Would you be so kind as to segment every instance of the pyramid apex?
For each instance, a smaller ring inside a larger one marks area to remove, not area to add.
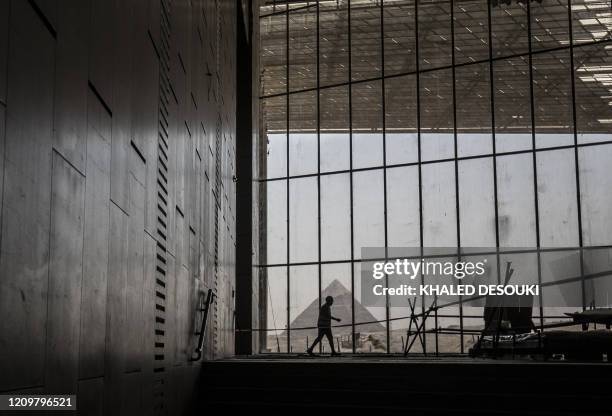
[[[344,286],[338,279],[334,279],[321,293],[321,298],[324,299],[328,296],[336,297],[341,295],[350,294],[349,289]]]

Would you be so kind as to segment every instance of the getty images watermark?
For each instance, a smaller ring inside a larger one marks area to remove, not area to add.
[[[491,248],[462,248],[459,254],[455,248],[383,248],[362,248],[361,275],[361,298],[364,306],[405,306],[408,299],[416,298],[430,305],[434,300],[452,302],[459,299],[473,306],[485,306],[494,303],[499,306],[510,307],[534,305],[534,300],[541,297],[543,286],[554,286],[554,279],[580,279],[580,257],[571,252],[553,256],[538,255],[537,248],[505,248],[501,251]],[[581,296],[573,288],[565,287],[567,294],[557,288],[551,292],[551,306],[575,306],[581,304]],[[546,284],[542,286],[543,276]]]
[[[391,261],[377,261],[373,263],[372,278],[379,281],[386,276],[403,277],[414,281],[419,275],[425,278],[436,276],[454,277],[460,281],[466,277],[483,276],[486,272],[485,266],[487,259],[477,262],[465,261],[411,260],[404,258]],[[373,286],[373,294],[378,295],[429,296],[434,295],[443,296],[441,295],[463,296],[476,294],[481,295],[524,295],[539,296],[539,284],[462,284],[454,282],[449,283],[423,283],[416,286],[402,283],[399,287],[385,287],[386,282],[380,282]]]

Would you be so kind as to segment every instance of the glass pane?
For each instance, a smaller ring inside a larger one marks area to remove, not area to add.
[[[492,43],[494,56],[507,56],[526,53],[528,52],[528,33],[527,8],[526,3],[515,1],[508,1],[492,0],[491,4]]]
[[[354,263],[354,280],[355,286],[353,294],[355,299],[354,300],[355,332],[355,347],[357,352],[362,352],[383,353],[387,351],[386,334],[386,311],[385,307],[367,307],[361,304],[361,263]]]
[[[290,263],[318,261],[318,199],[317,182],[316,177],[306,177],[308,178],[290,179],[290,204],[289,208],[290,216]]]
[[[353,297],[351,287],[351,263],[339,263],[335,264],[325,264],[321,265],[321,302],[328,296],[334,296],[334,301],[332,311],[333,316],[342,319],[339,323],[332,322],[332,328],[337,350],[341,352],[352,352],[352,302]],[[324,345],[327,351],[328,346]]]
[[[437,303],[441,308],[438,314],[443,316],[438,316],[437,325],[438,329],[455,328],[459,328],[460,324],[459,315],[459,309],[458,305],[448,305],[459,301],[459,297],[450,295],[452,296],[438,296]],[[433,353],[437,350],[442,353],[456,353],[460,351],[460,335],[452,331],[442,331],[442,333],[428,337],[426,344],[426,351]],[[424,283],[431,283],[443,280],[443,277],[437,273],[429,273]],[[430,258],[430,261],[442,262],[453,261],[457,261],[457,257],[439,257],[437,258]],[[418,339],[413,345],[409,352],[422,352],[423,348]],[[427,321],[427,328],[432,329],[436,327],[435,313]],[[424,300],[426,309],[434,303],[434,296],[427,296]]]
[[[349,76],[348,71],[349,67],[348,60],[349,55],[348,32],[348,11],[347,2],[333,3],[326,3],[324,2],[319,5],[320,13],[319,31],[320,53],[319,57],[320,71],[320,82],[321,86],[337,84],[345,82],[349,80]]]
[[[265,167],[262,167],[262,172],[265,172],[265,178],[287,177],[287,128],[286,105],[286,97],[281,96],[262,100],[261,105],[261,113],[263,124],[262,128],[267,134],[267,154]]]
[[[261,4],[259,12],[261,17],[267,17],[267,15],[272,13],[279,12],[286,10],[286,4],[281,4],[273,0],[271,4],[270,3],[266,4]]]
[[[368,79],[379,77],[381,73],[382,60],[381,53],[380,2],[377,0],[352,0],[350,4],[351,22],[351,76],[353,80]]]
[[[320,90],[320,96],[319,100],[320,106],[320,168],[321,172],[326,172],[344,170],[349,169],[350,163],[350,138],[349,134],[350,128],[348,103],[349,87],[344,86],[335,88],[328,88]]]
[[[418,166],[407,166],[405,167],[391,168],[387,169],[387,213],[388,247],[419,247],[420,242],[419,187]]]
[[[470,348],[474,347],[477,342],[479,337],[479,333],[484,329],[484,319],[481,318],[484,314],[484,308],[464,307],[464,315],[463,326],[465,333],[463,338],[464,346],[464,352],[468,352]],[[475,316],[479,316],[479,318],[469,318],[465,317],[466,315]]]
[[[576,175],[574,159],[575,155],[573,149],[540,152],[536,153],[537,167],[540,243],[544,247],[565,247],[578,246],[578,224],[576,186]]]
[[[582,285],[580,281],[579,281],[541,287],[540,291],[540,295],[543,305],[544,324],[550,323],[569,322],[573,320],[564,313],[573,313],[579,311],[582,306]],[[563,330],[568,330],[581,331],[581,324],[574,326],[564,326]],[[539,318],[534,320],[534,323],[539,326],[540,322]]]
[[[286,19],[286,15],[281,14],[267,17],[260,19],[260,57],[261,67],[266,69],[261,74],[260,88],[263,95],[277,94],[286,92],[287,88],[286,80],[287,57],[286,52],[287,46]]]
[[[384,25],[385,75],[390,75],[414,71],[416,67],[416,44],[415,21],[414,0],[388,0],[384,2]]]
[[[444,162],[428,164],[422,166],[423,227],[423,246],[428,247],[455,247],[457,244],[455,174],[454,162]]]
[[[353,133],[352,139],[353,153],[353,168],[361,168],[379,166],[383,166],[383,148],[382,143],[383,139],[382,128],[382,89],[380,80],[368,83],[360,83],[352,85],[352,111]]]
[[[575,277],[580,276],[580,252],[577,250],[561,250],[559,251],[545,251],[540,253],[541,263],[541,277],[542,283],[548,283]],[[546,306],[553,306],[553,303],[547,303]]]
[[[528,59],[525,57],[496,61],[493,65],[494,74],[495,96],[494,104],[495,114],[496,152],[507,152],[520,150],[531,149],[532,145],[529,75]]]
[[[582,47],[574,49],[576,104],[576,125],[579,143],[586,143],[612,140],[612,49],[596,45]]]
[[[584,280],[584,306],[607,307],[612,307],[612,276],[606,275],[600,278]],[[612,251],[609,247],[604,249],[588,249],[584,251],[584,270],[586,275],[597,273],[612,271]]]
[[[354,254],[355,258],[361,258],[361,249],[364,247],[384,247],[384,205],[380,201],[384,201],[383,176],[383,170],[370,170],[372,171],[355,172],[353,176],[353,184],[354,236]]]
[[[317,265],[309,265],[307,266],[294,266],[290,267],[290,300],[289,304],[290,322],[290,336],[291,340],[290,344],[291,352],[296,353],[304,353],[316,336],[318,331],[312,327],[316,327],[319,309],[319,274]]]
[[[324,175],[320,177],[321,185],[321,257],[323,261],[336,260],[350,260],[351,252],[350,193],[350,185],[349,174],[337,174],[333,175]]]
[[[509,282],[511,284],[534,284],[538,283],[537,258],[537,253],[533,252],[528,252],[526,253],[509,253],[500,255],[500,264],[502,265],[500,269],[501,275],[501,283],[504,283],[506,279],[506,273],[508,262],[512,263],[508,266],[515,271],[511,276]]]
[[[501,276],[500,283],[503,284],[508,280],[508,284],[527,284],[529,285],[538,283],[538,258],[536,252],[526,252],[524,253],[501,254],[499,259],[500,263],[500,272]],[[532,316],[539,315],[539,309],[541,293],[540,296],[535,296],[530,299],[529,297],[516,299],[525,307],[532,306]],[[514,271],[509,275],[506,273],[510,270]]]
[[[457,148],[459,157],[487,154],[492,154],[492,133],[490,88],[489,77],[489,64],[480,64],[468,65],[456,68],[456,82],[457,106],[456,110],[457,124]]]
[[[612,145],[599,145],[580,148],[579,153],[580,181],[583,240],[583,245],[612,245],[612,192],[608,192],[612,187],[612,176],[609,171],[612,164]]]
[[[288,5],[289,11],[291,11],[295,9],[300,9],[302,8],[304,4],[300,2],[296,2],[292,4],[290,4]],[[277,0],[272,0],[272,2],[280,3],[279,2],[281,1]]]
[[[266,301],[266,314],[267,330],[266,344],[264,348],[264,352],[287,352],[287,336],[286,332],[287,324],[287,267],[271,267],[264,269],[266,285],[265,291]]]
[[[422,73],[420,79],[420,90],[419,95],[420,99],[421,141],[421,156],[423,161],[450,158],[454,156],[453,109],[452,73],[450,69]]]
[[[418,162],[417,106],[416,76],[411,75],[394,78],[390,78],[385,81],[385,118],[386,162],[388,165]]]
[[[488,10],[488,0],[467,0],[465,1],[454,1],[454,11],[455,63],[471,62],[489,59]]]
[[[576,250],[569,251],[541,252],[541,278],[545,286],[541,287],[542,301],[545,316],[562,316],[566,312],[576,312],[577,308],[581,308],[583,303],[582,296],[582,282],[578,280],[570,283],[558,284],[550,284],[568,279],[575,279],[581,276],[581,271],[580,252]],[[555,320],[549,318],[549,322]],[[559,322],[559,318],[555,319]]]
[[[531,20],[532,50],[549,49],[569,45],[569,25],[568,0],[549,0],[545,1],[531,1],[530,6]]]
[[[266,243],[267,264],[287,264],[287,180],[278,180],[272,181],[266,183],[266,189],[265,193],[266,199],[266,221],[265,219],[266,232],[265,245]]]
[[[289,128],[289,172],[290,176],[316,173],[318,168],[317,121],[317,94],[315,90],[307,92],[289,95],[289,107],[290,111]]]
[[[316,87],[317,72],[317,17],[316,8],[313,7],[299,10],[289,13],[289,90],[293,91]]]
[[[452,61],[452,54],[451,47],[452,43],[451,12],[451,1],[447,0],[419,0],[418,6],[419,40],[419,68],[420,70],[445,66],[450,65]]]
[[[389,309],[390,324],[390,336],[391,340],[390,351],[392,353],[403,353],[407,335],[407,330],[410,322],[409,317],[411,312],[407,297],[403,297],[394,300],[392,305]],[[416,345],[417,350],[420,345],[417,340]],[[419,308],[415,313],[419,313],[421,308]],[[415,351],[414,347],[411,351]]]
[[[499,247],[532,247],[536,246],[535,223],[535,212],[533,166],[531,153],[497,157],[498,215],[499,239]]]
[[[572,145],[574,141],[572,113],[571,68],[569,50],[556,51],[558,52],[535,54],[532,59],[533,68],[534,112],[536,135],[536,147],[544,147]]]
[[[459,211],[461,238],[461,246],[466,247],[495,247],[496,243],[495,226],[495,203],[494,184],[493,161],[491,157],[459,161],[458,173],[459,177]]]
[[[612,33],[612,3],[607,0],[572,0],[571,4],[573,25],[573,35],[574,43],[578,44],[596,41],[610,38]]]

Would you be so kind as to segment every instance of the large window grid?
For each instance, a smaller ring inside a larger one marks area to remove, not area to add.
[[[359,332],[360,321],[355,322],[356,268],[361,261],[355,235],[364,224],[355,222],[356,183],[366,174],[377,176],[381,189],[382,228],[367,235],[378,234],[377,245],[389,247],[389,213],[388,174],[394,169],[414,167],[418,192],[418,245],[422,248],[432,236],[424,222],[424,175],[440,174],[450,182],[454,201],[454,244],[461,251],[463,230],[471,224],[462,224],[461,178],[470,162],[483,161],[492,171],[495,247],[526,246],[542,247],[542,240],[554,247],[536,251],[538,281],[542,282],[541,252],[576,249],[580,252],[581,275],[585,275],[583,249],[611,249],[611,238],[584,238],[582,206],[589,203],[581,192],[581,179],[591,181],[589,170],[581,170],[592,147],[602,148],[604,156],[612,144],[610,129],[590,125],[596,116],[611,118],[609,110],[594,110],[611,78],[610,2],[582,0],[501,4],[479,1],[439,1],[349,0],[329,2],[307,2],[299,6],[271,2],[262,8],[263,51],[268,50],[265,27],[279,28],[278,21],[285,23],[285,51],[263,65],[268,74],[279,74],[278,67],[285,67],[284,92],[278,92],[278,80],[263,73],[262,105],[285,99],[284,111],[263,112],[268,135],[281,143],[285,136],[285,175],[262,175],[262,184],[284,183],[286,208],[286,263],[269,257],[261,269],[286,269],[286,324],[280,328],[286,337],[284,351],[292,351],[291,273],[297,267],[316,266],[318,294],[322,293],[322,267],[337,264],[349,264],[352,299],[351,335]],[[537,169],[551,164],[545,160],[562,161],[574,171],[574,203],[564,199],[576,224],[576,235],[553,238],[541,235],[541,200],[547,201]],[[329,259],[322,252],[322,179],[348,175],[350,238],[350,257]],[[316,256],[294,259],[291,255],[291,184],[309,178],[317,180],[308,187],[311,197],[316,194]],[[291,37],[290,22],[299,20],[302,14],[307,15],[312,30],[307,38],[316,40],[314,84],[292,86]],[[341,62],[332,65],[346,80],[338,83],[339,76],[321,75],[321,61],[331,62],[328,55],[321,57],[321,21],[329,25],[328,13],[341,18],[336,43],[341,44]],[[391,119],[388,108],[401,107],[390,96],[388,85],[414,79],[416,97],[402,108],[415,113],[416,126],[394,127],[407,121]],[[349,165],[336,169],[321,166],[322,138],[329,134],[346,134]],[[397,131],[416,133],[416,149],[406,154],[416,154],[416,159],[390,164],[387,149]],[[469,125],[470,109],[457,101],[474,91],[464,77],[473,67],[477,84],[489,84],[489,93],[478,92],[479,111],[489,106],[486,122],[477,119]],[[300,162],[300,154],[291,155],[291,141],[317,141],[301,146],[316,148],[316,170],[291,171],[291,160]],[[386,54],[386,49],[400,55],[402,48],[386,35],[385,25],[388,20],[397,32],[398,18],[415,20],[404,23],[404,38],[415,53],[401,55],[413,63],[401,62]],[[524,200],[512,202],[513,189],[500,178],[500,170],[502,175],[513,169],[522,173],[525,179],[521,190],[530,189]],[[460,299],[453,314],[437,313],[437,317],[458,318],[461,353],[464,349],[464,321],[482,317],[465,314]],[[367,58],[355,61],[354,33],[363,34],[362,21],[371,33],[374,20],[379,24],[366,46],[357,50],[357,56]],[[391,324],[406,317],[392,315],[387,306],[383,314],[386,350],[392,353]],[[522,217],[520,209],[528,210],[534,221],[508,231],[504,220]],[[565,84],[544,86],[547,76],[562,79],[552,72],[568,71]],[[484,56],[482,47],[465,48],[467,31],[489,50]],[[340,123],[323,124],[334,117],[320,110],[327,107],[341,113]],[[298,111],[303,120],[291,120],[292,107],[308,107],[308,103],[316,110]],[[540,325],[556,315],[546,314],[542,302],[536,317]],[[440,8],[448,11],[448,37],[440,18]],[[477,23],[480,31],[458,26],[466,20]],[[583,307],[587,307],[585,281],[580,280]],[[466,133],[474,135],[476,145],[467,144]],[[364,147],[355,160],[355,145]],[[304,132],[316,133],[306,138],[295,137]],[[436,218],[436,212],[428,209],[425,216]],[[564,109],[562,124],[555,112]],[[353,340],[350,350],[358,351],[357,342]],[[509,114],[508,109],[523,111],[519,114]],[[590,60],[601,65],[585,66]],[[335,96],[335,106],[326,101]],[[279,113],[287,116],[284,125]],[[438,331],[434,339],[438,350]],[[472,11],[476,18],[465,17]],[[431,41],[436,35],[442,42]],[[595,203],[606,205],[606,199]],[[401,73],[397,68],[410,68]]]

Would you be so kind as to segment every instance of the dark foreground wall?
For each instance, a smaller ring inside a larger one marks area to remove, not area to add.
[[[299,414],[303,411],[309,414],[347,414],[443,416],[511,416],[515,415],[598,416],[610,415],[609,402],[609,364],[567,362],[536,362],[518,358],[514,360],[486,360],[463,357],[430,358],[414,357],[406,359],[396,356],[347,357],[335,359],[328,357],[302,359],[285,355],[282,359],[266,358],[221,360],[205,363],[204,370],[208,375],[201,388],[201,399],[213,414]]]
[[[80,413],[105,415],[180,413],[199,373],[199,365],[188,361],[194,346],[195,306],[199,290],[216,289],[218,294],[206,339],[205,357],[219,357],[233,354],[235,194],[234,186],[235,134],[235,2],[222,0],[0,0],[0,392],[31,392],[78,393]]]

